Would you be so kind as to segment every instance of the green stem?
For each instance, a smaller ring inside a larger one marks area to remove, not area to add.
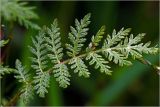
[[[74,57],[75,58],[83,58],[87,56],[88,54],[93,52],[97,53],[108,50],[117,50],[122,48],[117,48],[113,47],[115,48],[104,48],[96,50],[91,51],[87,53],[84,53]],[[151,62],[150,62],[142,57],[142,58],[137,59],[137,60],[146,65],[150,66],[154,69],[159,73],[160,73],[160,72],[159,68],[155,65],[151,64]],[[18,92],[9,102],[7,105],[14,105],[15,103],[15,101],[16,103],[20,95],[20,92]],[[71,59],[67,59],[65,60],[60,62],[61,64],[65,64],[69,62],[69,61],[73,59],[74,58],[69,58]],[[48,72],[51,76],[53,68],[50,68],[50,69],[45,72]],[[28,83],[30,84],[34,83],[32,81],[34,80],[32,80]]]
[[[7,107],[8,106],[12,106],[16,105],[17,101],[19,98],[21,94],[21,91],[18,91],[13,97],[5,106]]]
[[[160,76],[160,68],[158,66],[154,65],[149,61],[143,58],[138,58],[137,60],[146,65],[151,66]]]

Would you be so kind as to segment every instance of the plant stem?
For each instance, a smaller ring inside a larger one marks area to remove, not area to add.
[[[16,105],[17,102],[21,94],[21,92],[19,90],[13,97],[5,106],[12,106]]]
[[[137,60],[144,64],[152,67],[158,74],[159,76],[160,74],[160,70],[158,66],[154,65],[149,61],[143,58],[141,58],[137,59]]]
[[[93,52],[97,53],[108,50],[117,50],[121,48],[117,48],[113,47],[115,48],[104,48],[96,50],[90,51],[91,52],[81,54],[72,58],[68,59],[65,60],[60,62],[61,64],[65,64],[69,62],[71,60],[76,57],[77,58],[83,58],[89,54],[89,53]],[[146,65],[150,66],[160,74],[160,72],[159,68],[155,65],[151,64],[152,63],[142,57],[140,58],[137,59],[137,60]],[[7,106],[13,106],[17,101],[21,93],[19,92],[21,91],[17,92],[18,93],[14,96],[13,97],[6,105]],[[53,68],[50,68],[50,69],[45,72],[48,72],[51,76]],[[33,82],[32,83],[33,80],[28,83],[32,84]]]

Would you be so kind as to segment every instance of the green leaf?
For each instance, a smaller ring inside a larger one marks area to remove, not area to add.
[[[60,37],[60,33],[59,31],[57,19],[56,18],[50,28],[51,29],[47,28],[47,32],[48,36],[45,37],[46,41],[47,45],[46,43],[47,49],[48,49],[50,53],[48,55],[51,60],[54,64],[54,71],[53,69],[54,76],[59,83],[60,87],[66,88],[70,83],[69,84],[70,79],[69,81],[70,74],[69,74],[67,66],[65,64],[61,64],[61,60],[63,56],[63,48],[61,46],[61,41],[60,43],[61,38]]]
[[[106,27],[104,26],[102,26],[98,31],[95,37],[94,34],[91,39],[91,43],[89,45],[86,49],[86,51],[91,51],[93,48],[93,51],[95,47],[99,45],[99,43],[103,37],[103,36],[105,33],[105,31]]]
[[[10,68],[7,66],[2,66],[0,63],[0,79],[1,79],[3,75],[7,74],[11,74],[10,73],[15,71],[15,69],[11,68]]]
[[[34,81],[33,81],[35,85],[34,88],[37,92],[35,93],[39,94],[40,97],[45,97],[45,93],[48,93],[47,88],[49,87],[50,77],[49,73],[45,72],[38,72],[35,74],[38,74],[34,77]]]
[[[119,64],[121,66],[126,65],[130,65],[133,63],[129,62],[131,61],[125,60],[129,57],[124,55],[124,54],[117,51],[115,50],[119,50],[122,48],[118,47],[112,48],[108,48],[107,44],[108,46],[107,42],[104,42],[104,44],[102,48],[105,49],[101,52],[105,55],[106,59],[107,57],[109,61],[112,61],[112,59],[115,64]]]
[[[138,43],[141,42],[141,41],[145,35],[145,33],[141,33],[134,37],[132,33],[129,38],[127,36],[125,39],[123,44],[121,43],[122,44],[118,46],[119,48],[122,47],[124,48],[120,49],[122,53],[123,53],[128,56],[129,55],[130,55],[134,58],[132,59],[139,58],[140,58],[144,55],[142,55],[143,53],[148,54],[154,54],[158,53],[158,48],[154,47],[150,47],[151,42],[148,42],[144,44],[145,43]]]
[[[21,93],[20,97],[23,101],[23,102],[27,104],[27,102],[28,104],[30,100],[34,98],[33,97],[34,93],[32,92],[34,92],[33,87],[31,84],[28,84],[24,85],[21,91]]]
[[[56,18],[51,26],[51,29],[47,28],[47,32],[48,36],[46,37],[45,37],[47,44],[46,43],[47,48],[50,53],[49,55],[48,53],[49,58],[51,59],[53,63],[59,63],[63,56],[63,48],[61,46],[61,41],[60,43],[61,37],[60,39],[60,34],[59,30],[60,30],[58,27],[58,23]]]
[[[10,40],[0,40],[0,47],[2,47],[6,45],[9,41]]]
[[[24,68],[26,67],[23,67],[21,62],[17,59],[16,62],[16,68],[15,73],[18,75],[15,75],[15,78],[19,80],[19,82],[23,83],[23,89],[22,87],[20,98],[25,102],[23,103],[28,103],[30,99],[31,100],[33,97],[33,87],[29,81],[31,80],[29,72]]]
[[[66,44],[66,47],[68,50],[67,54],[71,57],[75,56],[75,55],[79,54],[80,51],[84,44],[83,44],[86,40],[85,36],[87,35],[87,31],[90,30],[86,27],[90,24],[90,20],[89,20],[91,15],[90,13],[86,15],[85,15],[83,19],[81,19],[80,23],[76,18],[75,23],[76,28],[71,27],[73,26],[70,27],[71,31],[69,34],[69,40],[70,40],[72,44],[70,45],[71,44]]]
[[[31,51],[34,56],[32,57],[30,57],[30,58],[33,63],[31,66],[32,68],[36,70],[36,72],[42,72],[46,69],[47,65],[47,55],[46,57],[47,52],[45,42],[44,35],[45,37],[45,29],[43,29],[39,32],[39,36],[38,34],[35,38],[32,38],[33,45],[34,45],[33,47],[29,46],[30,51]]]
[[[128,41],[128,45],[133,45],[139,43],[142,39],[143,37],[144,39],[145,33],[140,33],[142,34],[138,34],[135,38],[133,35],[134,34],[131,34]]]
[[[30,76],[29,72],[24,68],[26,67],[23,67],[21,62],[17,59],[16,62],[16,68],[15,73],[18,75],[15,75],[15,79],[16,78],[20,81],[18,82],[26,83],[30,80]]]
[[[131,28],[126,29],[122,28],[117,34],[116,31],[117,30],[113,30],[112,36],[108,35],[107,34],[107,39],[106,39],[108,46],[106,47],[110,47],[118,43],[119,42],[128,35],[131,30]]]
[[[31,65],[32,68],[36,70],[36,76],[34,76],[34,84],[35,84],[34,88],[37,92],[37,95],[38,93],[40,97],[44,97],[46,92],[48,92],[47,89],[49,86],[49,84],[50,76],[48,72],[43,72],[46,70],[47,66],[47,52],[45,40],[44,38],[46,34],[45,31],[47,29],[43,28],[39,33],[40,34],[36,36],[35,39],[33,37],[32,40],[34,47],[29,46],[30,50],[34,55],[35,56],[31,57],[31,61],[34,63]]]
[[[2,4],[0,10],[1,14],[2,18],[3,18],[7,21],[18,21],[20,25],[24,25],[27,28],[32,27],[30,28],[36,29],[40,29],[40,27],[36,24],[31,21],[31,19],[37,19],[38,17],[36,13],[32,11],[34,10],[33,9],[36,7],[27,6],[27,2],[19,2],[19,0],[1,0],[1,2],[3,5]]]
[[[74,59],[70,60],[69,64],[71,65],[71,69],[74,69],[74,73],[78,73],[79,76],[83,76],[87,78],[88,76],[89,78],[90,72],[89,73],[87,67],[84,63],[80,58],[76,57],[77,58],[72,58]]]
[[[93,42],[94,46],[98,46],[98,44],[101,40],[102,39],[104,34],[105,34],[105,30],[107,28],[104,26],[103,25],[97,33],[96,36],[92,36],[92,44]]]
[[[102,72],[103,74],[103,72],[109,75],[111,75],[111,72],[113,72],[109,70],[110,66],[106,65],[108,62],[109,61],[105,61],[102,57],[102,56],[92,52],[93,53],[89,53],[86,58],[86,60],[90,60],[89,64],[91,65],[95,64],[95,69],[96,69],[100,68],[100,72]]]
[[[70,78],[70,74],[69,74],[67,66],[64,64],[61,63],[54,65],[54,71],[53,69],[54,77],[57,79],[55,80],[59,82],[59,86],[64,88],[68,88],[66,87],[71,84],[68,82],[70,81],[69,76]]]

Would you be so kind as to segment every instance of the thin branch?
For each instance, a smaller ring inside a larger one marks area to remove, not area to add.
[[[12,106],[16,105],[17,102],[21,94],[21,91],[18,91],[13,97],[5,106]]]
[[[60,62],[60,63],[65,64],[66,64],[71,60],[76,57],[79,58],[83,58],[87,56],[87,54],[91,53],[92,52],[98,53],[106,50],[111,50],[109,49],[113,50],[118,49],[120,48],[104,48],[106,49],[103,48],[101,49],[95,50],[89,51],[91,52],[81,54],[72,58],[68,59],[65,60]],[[137,60],[146,65],[150,66],[160,74],[160,69],[155,65],[151,64],[151,62],[150,62],[142,57],[142,58],[137,59]],[[13,97],[6,105],[7,106],[11,105],[10,106],[16,105],[15,104],[20,96],[21,92],[20,94],[20,91],[14,96]],[[50,69],[45,72],[48,72],[51,76],[53,68],[50,68]],[[32,84],[33,82],[33,80],[32,80],[28,83]]]
[[[137,59],[138,61],[144,64],[152,67],[158,74],[159,76],[160,74],[160,67],[157,66],[152,64],[151,62],[146,59],[145,60],[142,56],[142,58]]]

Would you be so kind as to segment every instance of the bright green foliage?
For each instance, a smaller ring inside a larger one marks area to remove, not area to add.
[[[123,53],[128,56],[130,54],[135,60],[135,58],[139,58],[142,57],[142,53],[151,54],[156,54],[158,52],[158,48],[153,47],[149,47],[151,43],[150,41],[144,44],[145,43],[139,43],[143,38],[145,35],[146,34],[143,33],[139,34],[135,37],[134,38],[132,33],[129,38],[127,36],[125,39],[123,44],[119,45],[119,47],[127,47],[122,49],[121,48],[122,53]]]
[[[117,34],[115,30],[113,30],[112,36],[108,35],[107,36],[106,40],[105,40],[103,45],[102,48],[102,52],[109,61],[112,61],[113,59],[113,62],[120,65],[121,66],[126,65],[130,65],[133,63],[129,62],[131,61],[125,60],[129,57],[118,51],[124,47],[118,47],[121,42],[122,42],[124,38],[128,35],[131,29],[129,28],[124,30],[124,28],[122,28]],[[118,46],[116,46],[117,44]]]
[[[133,56],[134,52],[131,52],[134,50],[137,53],[141,55],[143,51],[143,53],[155,53],[157,50],[157,48],[152,48],[155,49],[154,51],[149,48],[147,48],[149,45],[148,43],[142,46],[143,45],[137,45],[138,49],[137,50],[133,47],[132,51],[128,51],[128,45],[132,46],[133,45],[141,41],[141,36],[138,36],[134,38],[131,35],[130,38],[127,37],[131,29],[130,28],[126,29],[123,28],[119,31],[117,33],[115,29],[110,37],[108,34],[101,49],[97,49],[97,47],[101,41],[105,32],[105,26],[102,26],[95,36],[93,35],[91,39],[91,43],[89,45],[86,50],[86,53],[80,54],[82,46],[83,46],[85,41],[86,41],[85,36],[87,35],[88,29],[87,27],[90,22],[89,20],[90,18],[90,14],[88,14],[79,22],[76,18],[75,23],[76,28],[71,27],[71,33],[69,33],[69,39],[71,43],[71,44],[67,43],[66,46],[67,50],[67,55],[72,58],[65,60],[63,60],[63,54],[64,56],[63,48],[62,48],[60,40],[61,40],[58,25],[57,19],[56,18],[50,28],[46,28],[45,30],[40,32],[39,36],[36,37],[36,40],[32,40],[34,45],[36,49],[35,49],[31,47],[31,50],[34,55],[36,55],[36,58],[32,58],[32,61],[37,64],[35,65],[31,64],[34,70],[38,71],[36,79],[36,84],[40,84],[42,83],[40,79],[43,78],[43,80],[48,80],[46,84],[48,84],[47,86],[42,85],[44,86],[42,87],[49,87],[49,79],[49,74],[53,72],[54,76],[59,83],[60,87],[66,88],[70,83],[69,84],[70,78],[69,80],[70,75],[66,64],[68,63],[75,73],[78,73],[79,76],[89,77],[90,73],[87,67],[82,59],[90,60],[88,64],[92,65],[94,64],[96,69],[100,69],[101,72],[110,75],[112,71],[109,69],[112,68],[108,65],[109,61],[113,61],[115,63],[121,65],[119,66],[129,65],[133,64],[131,62],[127,60],[130,55]],[[53,64],[53,66],[51,69],[47,69],[47,58],[49,58]],[[45,74],[47,78],[44,78],[44,70],[46,74]],[[109,60],[104,59],[102,55]],[[142,52],[142,48],[146,48],[143,50]],[[103,53],[102,54],[101,56],[99,53]],[[133,43],[130,42],[132,41]]]
[[[33,97],[34,93],[33,86],[30,84],[26,84],[22,87],[21,94],[20,96],[24,103],[28,103]]]
[[[30,74],[29,76],[28,71],[26,71],[24,67],[23,67],[21,63],[17,58],[16,63],[16,68],[15,73],[18,74],[14,77],[17,78],[19,82],[23,83],[27,83],[29,80]]]
[[[36,24],[30,21],[32,19],[37,19],[38,17],[33,11],[34,7],[25,6],[27,5],[27,2],[19,2],[19,0],[1,0],[1,5],[2,3],[0,10],[2,19],[3,18],[5,19],[3,20],[10,21],[18,21],[20,25],[24,25],[27,28],[32,27],[30,28],[39,29],[41,28]]]
[[[23,83],[23,88],[22,88],[20,97],[22,98],[25,103],[29,102],[29,101],[33,96],[33,90],[32,85],[28,82],[31,80],[29,72],[24,68],[26,67],[23,67],[21,62],[17,59],[16,62],[16,67],[15,74],[16,72],[15,78],[18,79],[19,82]]]
[[[47,44],[46,43],[47,49],[48,49],[50,53],[48,55],[51,60],[54,64],[54,68],[56,69],[53,69],[54,77],[56,78],[56,82],[57,80],[62,88],[63,87],[66,88],[69,84],[70,78],[69,80],[70,75],[68,71],[68,69],[66,65],[65,64],[61,64],[60,61],[62,60],[63,54],[63,48],[61,46],[61,41],[60,43],[61,37],[60,39],[60,34],[58,26],[57,20],[56,18],[51,26],[51,29],[47,28],[47,35],[49,35],[45,37]]]
[[[35,56],[31,57],[32,63],[33,61],[32,68],[36,70],[36,76],[34,77],[34,81],[33,81],[35,84],[34,88],[37,90],[37,95],[38,93],[40,97],[44,97],[44,95],[47,91],[46,87],[47,89],[49,86],[50,77],[48,73],[43,71],[46,70],[47,66],[47,59],[46,61],[47,55],[46,55],[47,53],[44,36],[45,36],[45,29],[43,29],[38,33],[40,34],[36,36],[35,39],[33,37],[32,40],[34,47],[29,46],[30,50],[34,55]]]
[[[150,42],[147,42],[147,43],[143,45],[143,43],[139,43],[144,36],[145,35],[144,33],[140,34],[139,34],[135,37],[134,38],[132,33],[130,36],[131,37],[126,37],[130,31],[130,29],[128,29],[124,30],[123,28],[118,32],[122,32],[116,34],[114,29],[112,36],[112,37],[108,35],[106,41],[105,39],[104,44],[102,48],[103,51],[102,51],[105,56],[109,59],[109,61],[113,60],[117,65],[118,62],[120,66],[126,65],[130,65],[132,64],[131,62],[126,60],[129,56],[130,54],[134,59],[136,58],[140,58],[142,57],[142,53],[150,54],[154,54],[158,52],[158,48],[152,47],[150,49]],[[123,39],[124,38],[126,39]]]
[[[122,48],[115,48],[111,49],[113,48],[108,48],[108,45],[106,41],[105,40],[103,47],[104,50],[101,52],[105,55],[106,59],[107,57],[109,61],[112,61],[113,59],[113,62],[120,65],[121,66],[126,65],[130,65],[133,64],[129,61],[125,59],[129,58],[127,56],[123,54],[118,51],[115,50],[117,49],[118,50]]]
[[[0,47],[2,47],[6,45],[9,41],[10,40],[0,40]]]
[[[103,37],[103,36],[105,33],[105,31],[106,27],[104,26],[102,26],[98,31],[95,37],[94,34],[91,39],[91,43],[89,44],[89,48],[88,46],[86,50],[89,51],[92,49],[94,50],[95,47],[99,45],[99,43]]]
[[[116,44],[121,41],[122,41],[122,39],[126,37],[129,33],[131,30],[131,28],[125,29],[125,31],[123,27],[119,32],[116,33],[116,30],[113,30],[112,36],[108,35],[107,36],[107,46],[108,48]]]
[[[71,59],[69,63],[70,65],[71,63],[71,69],[75,69],[74,70],[75,73],[79,73],[79,76],[89,77],[90,73],[90,71],[89,73],[86,65],[85,65],[81,58],[77,57],[72,59]]]
[[[2,66],[0,63],[0,80],[2,77],[2,75],[9,74],[15,70],[11,68],[10,68],[7,66]]]
[[[105,31],[106,27],[104,26],[103,25],[97,33],[96,36],[92,36],[92,39],[91,39],[94,46],[98,46],[99,44],[99,43],[103,37],[103,36],[105,33]]]
[[[85,36],[87,35],[87,31],[90,29],[86,27],[90,24],[90,20],[89,20],[91,15],[90,13],[88,14],[85,16],[84,17],[80,22],[76,19],[75,20],[75,24],[76,28],[71,27],[73,26],[70,27],[71,31],[69,34],[69,38],[72,44],[66,44],[66,48],[70,51],[67,51],[67,54],[71,57],[75,56],[75,55],[79,54],[79,51],[80,53],[82,46],[85,44],[83,44],[86,40]]]
[[[68,82],[70,81],[69,76],[70,78],[70,75],[68,71],[68,69],[66,65],[62,63],[61,63],[54,65],[54,71],[53,69],[54,75],[54,77],[57,79],[55,80],[59,82],[59,86],[64,88],[68,88],[66,87],[71,84]]]
[[[15,76],[18,80],[24,84],[21,93],[22,98],[24,98],[24,101],[28,101],[28,99],[33,95],[30,93],[34,88],[39,97],[44,97],[47,92],[47,88],[49,87],[50,79],[50,74],[54,73],[54,76],[60,87],[67,88],[70,83],[70,78],[71,76],[67,67],[67,63],[72,70],[80,76],[89,77],[90,73],[88,69],[88,66],[84,63],[84,59],[88,61],[89,59],[89,65],[94,65],[95,69],[99,69],[99,71],[108,75],[111,75],[111,68],[108,63],[112,61],[113,62],[121,66],[133,64],[129,61],[130,55],[133,59],[137,59],[143,57],[143,53],[150,54],[155,54],[158,52],[158,48],[154,47],[150,47],[150,42],[145,43],[141,43],[142,38],[143,38],[145,33],[139,34],[134,38],[132,33],[128,38],[129,33],[131,29],[130,28],[126,29],[122,28],[119,32],[113,31],[112,35],[104,36],[105,39],[102,46],[99,46],[104,34],[105,34],[105,26],[102,26],[95,36],[94,35],[91,37],[91,41],[85,51],[81,52],[83,47],[86,40],[85,36],[87,35],[89,27],[87,28],[90,22],[90,14],[88,14],[79,22],[76,18],[75,23],[76,28],[70,27],[71,31],[69,34],[69,39],[71,43],[67,43],[66,46],[67,50],[66,55],[64,60],[65,53],[61,45],[61,39],[57,19],[55,19],[51,27],[47,27],[43,28],[35,38],[32,38],[33,46],[29,46],[30,50],[33,55],[31,58],[32,63],[31,66],[36,72],[35,76],[33,78],[29,84],[28,73],[25,69],[21,64],[19,60],[16,61],[16,72],[17,76]],[[1,75],[6,74],[4,73],[8,73],[13,70],[7,67],[0,66]],[[50,69],[47,62],[52,62],[52,66]],[[102,47],[99,50],[98,47]],[[69,58],[67,60],[67,54]],[[31,85],[34,84],[34,87]]]
[[[50,76],[48,72],[37,72],[36,74],[38,75],[34,77],[34,82],[36,85],[35,84],[34,89],[35,89],[38,91],[35,93],[39,94],[40,97],[45,97],[45,93],[48,93],[47,89],[49,86]]]
[[[101,68],[100,69],[100,70],[103,74],[103,72],[109,75],[111,75],[111,72],[113,72],[108,69],[111,68],[107,65],[105,65],[109,62],[104,60],[106,59],[101,58],[103,57],[93,52],[92,52],[88,54],[86,58],[86,60],[90,60],[89,64],[91,65],[95,64],[95,69]]]
[[[34,57],[31,57],[32,63],[33,61],[32,68],[36,70],[36,72],[43,72],[43,70],[47,67],[46,63],[47,65],[47,60],[46,62],[47,57],[46,55],[47,51],[45,45],[45,40],[44,38],[45,34],[45,30],[43,29],[38,33],[40,34],[36,36],[35,39],[33,37],[32,40],[34,47],[29,46],[31,52],[33,53]]]
[[[114,63],[117,64],[119,63],[120,66],[127,65],[131,65],[132,63],[131,62],[126,60],[128,58],[126,57],[122,54],[114,50],[110,49],[109,49],[105,51],[104,52],[105,57],[106,55],[106,59],[107,57],[109,61],[112,61],[112,59]]]
[[[47,40],[45,41],[49,44],[46,44],[47,48],[47,49],[52,53],[48,54],[49,58],[53,61],[52,62],[56,64],[57,63],[59,63],[63,56],[63,51],[62,53],[63,49],[61,46],[61,41],[60,43],[61,37],[60,39],[60,34],[59,30],[60,30],[58,27],[57,19],[56,18],[51,26],[51,29],[47,28],[47,32],[48,36],[44,38]]]

